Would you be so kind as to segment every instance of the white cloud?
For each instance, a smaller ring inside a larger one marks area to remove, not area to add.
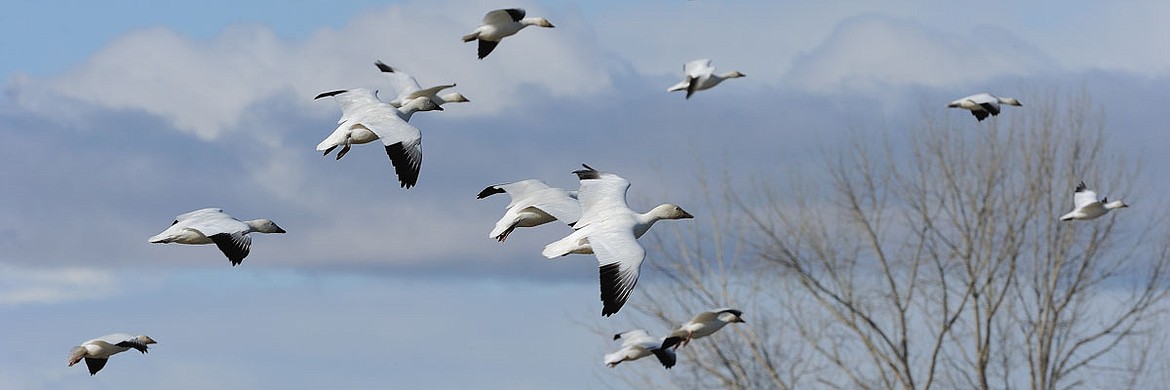
[[[175,127],[209,141],[236,129],[252,105],[280,94],[293,93],[304,106],[323,112],[337,110],[332,105],[310,100],[321,91],[365,86],[390,90],[373,65],[377,58],[414,74],[424,85],[452,82],[475,103],[459,109],[455,116],[494,113],[518,102],[518,89],[531,84],[556,96],[599,93],[610,85],[594,44],[572,29],[530,29],[505,40],[487,60],[477,60],[475,43],[461,43],[459,37],[477,26],[484,10],[450,4],[415,3],[408,10],[396,6],[360,16],[340,30],[322,29],[303,42],[282,42],[267,26],[243,25],[228,28],[211,41],[192,40],[166,28],[143,29],[119,37],[82,64],[51,80],[17,79],[15,90],[22,105],[53,116],[62,110],[58,98],[65,97],[111,109],[140,110],[172,121]],[[557,19],[540,8],[530,7],[529,12]]]
[[[118,291],[119,281],[112,272],[88,268],[74,267],[50,268],[17,266],[0,263],[0,305],[39,304],[57,303],[84,300],[97,300],[105,298]]]
[[[967,34],[957,34],[934,30],[914,21],[877,16],[860,16],[843,21],[821,46],[807,53],[797,60],[785,78],[787,84],[807,90],[824,92],[833,91],[870,92],[897,85],[918,85],[934,87],[984,81],[998,76],[1031,74],[1051,69],[1052,63],[1034,48],[1005,32],[987,28],[974,29]]]

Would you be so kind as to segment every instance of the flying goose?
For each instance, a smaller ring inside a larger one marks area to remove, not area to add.
[[[269,233],[286,233],[270,219],[258,219],[243,221],[237,219],[225,213],[220,208],[205,208],[176,216],[170,227],[149,239],[149,243],[173,243],[197,245],[214,243],[228,258],[233,266],[239,265],[250,252],[251,238],[247,234],[252,232]]]
[[[690,340],[705,337],[710,335],[721,329],[726,325],[730,323],[742,323],[746,322],[742,318],[743,313],[739,310],[727,308],[721,308],[710,311],[705,311],[698,314],[689,321],[678,326],[664,340],[662,344],[662,348],[678,347],[679,345],[684,346],[688,344]]]
[[[342,112],[338,127],[325,139],[317,145],[317,150],[327,154],[339,145],[344,145],[337,155],[338,160],[347,153],[351,145],[371,142],[377,139],[381,139],[398,177],[401,187],[410,188],[416,184],[422,160],[421,141],[421,131],[407,122],[415,111],[443,110],[427,97],[419,97],[397,108],[378,99],[375,91],[363,88],[320,93],[314,99],[332,97],[337,101]]]
[[[148,352],[148,346],[157,342],[148,336],[142,335],[135,336],[121,333],[107,335],[96,339],[89,340],[72,349],[68,359],[68,366],[72,366],[84,359],[90,374],[94,375],[104,367],[109,357],[133,348],[144,354]]]
[[[1076,186],[1074,193],[1074,209],[1060,218],[1061,221],[1078,220],[1091,220],[1103,216],[1111,210],[1121,208],[1130,207],[1122,201],[1108,202],[1107,198],[1103,198],[1098,201],[1097,194],[1093,191],[1089,190],[1083,181]]]
[[[694,217],[674,204],[662,204],[643,214],[632,211],[626,204],[626,193],[630,185],[627,180],[615,174],[598,171],[584,164],[585,169],[572,172],[581,180],[578,196],[581,206],[581,217],[573,227],[575,231],[566,237],[545,246],[541,254],[550,259],[571,254],[595,254],[599,262],[601,299],[603,303],[602,316],[609,316],[619,311],[626,301],[637,282],[639,270],[645,256],[645,249],[635,240],[647,232],[654,223],[663,219],[686,219]]]
[[[695,92],[712,88],[726,79],[744,77],[745,75],[737,71],[728,72],[720,75],[713,74],[715,69],[711,64],[711,59],[699,59],[688,62],[684,66],[684,80],[681,82],[667,89],[668,92],[686,90],[686,99],[689,99]]]
[[[1016,106],[1023,106],[1016,98],[1005,98],[997,97],[988,93],[981,93],[962,98],[954,101],[948,104],[948,108],[960,108],[970,110],[973,115],[977,118],[977,121],[981,121],[988,117],[988,115],[997,116],[1000,112],[1000,104]]]
[[[511,199],[504,213],[488,236],[496,239],[500,242],[504,242],[510,233],[517,227],[535,227],[556,220],[560,220],[571,226],[580,218],[581,212],[576,192],[552,187],[537,179],[529,179],[515,182],[495,185],[487,187],[477,195],[477,200],[499,193],[507,193]]]
[[[477,27],[475,31],[462,37],[463,42],[478,40],[478,58],[482,59],[492,52],[502,39],[515,34],[522,29],[530,25],[551,28],[555,27],[547,19],[538,17],[525,18],[526,10],[517,8],[493,10],[485,14],[481,26]]]
[[[651,337],[645,330],[637,329],[614,335],[613,340],[623,339],[622,348],[612,353],[605,355],[604,362],[607,366],[612,368],[623,362],[636,360],[651,355],[655,355],[661,364],[667,369],[673,367],[677,361],[675,352],[662,346],[662,339]]]
[[[414,77],[401,71],[400,69],[395,69],[385,64],[379,60],[375,62],[376,67],[387,76],[390,81],[392,86],[398,93],[397,97],[388,103],[397,108],[402,106],[405,102],[409,102],[420,97],[426,97],[439,106],[451,102],[469,102],[469,100],[461,94],[457,92],[448,93],[443,95],[438,95],[438,91],[457,86],[453,84],[440,85],[423,89]]]

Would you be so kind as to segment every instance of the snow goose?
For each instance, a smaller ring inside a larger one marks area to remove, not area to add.
[[[475,31],[462,37],[463,42],[478,40],[478,58],[482,59],[492,52],[502,39],[515,34],[527,26],[537,26],[549,28],[555,27],[547,20],[539,17],[525,18],[526,11],[524,9],[513,8],[493,10],[484,15],[481,26],[477,27]]]
[[[622,348],[615,352],[605,355],[603,363],[612,368],[623,362],[636,360],[651,355],[655,355],[663,366],[668,370],[676,364],[676,353],[672,350],[662,347],[662,339],[652,337],[645,330],[637,329],[614,335],[614,340],[623,339]]]
[[[205,208],[176,216],[171,226],[159,234],[149,238],[149,243],[173,243],[199,245],[214,243],[226,255],[233,266],[239,265],[250,252],[251,238],[247,234],[252,232],[269,233],[286,233],[270,219],[258,219],[242,221],[224,213],[222,209],[214,208]]]
[[[997,116],[1000,112],[1000,104],[1016,106],[1023,106],[1016,98],[1005,98],[997,97],[988,93],[981,93],[962,98],[954,101],[948,104],[948,108],[960,108],[970,110],[973,115],[977,118],[977,121],[981,121],[988,117],[988,115]]]
[[[1108,202],[1107,198],[1103,198],[1098,201],[1097,195],[1094,191],[1088,190],[1083,180],[1076,187],[1074,193],[1074,209],[1060,218],[1061,221],[1078,220],[1091,220],[1102,216],[1114,209],[1130,207],[1121,201]]]
[[[416,184],[422,159],[420,130],[407,122],[415,111],[443,110],[427,97],[416,98],[397,108],[378,99],[375,91],[363,88],[356,89],[332,91],[319,94],[314,98],[333,97],[338,103],[342,112],[338,127],[317,146],[317,150],[327,154],[339,145],[344,145],[337,155],[337,159],[343,157],[353,144],[362,144],[381,139],[403,188],[410,188]]]
[[[401,107],[405,102],[409,102],[420,97],[427,97],[438,106],[451,102],[469,102],[469,100],[461,94],[457,92],[448,93],[440,96],[438,92],[444,89],[455,87],[457,84],[452,84],[440,85],[423,89],[414,77],[401,71],[400,69],[395,69],[387,65],[380,61],[376,61],[375,64],[378,69],[386,75],[391,82],[393,88],[398,92],[398,96],[393,100],[388,103],[395,107]]]
[[[487,187],[477,195],[477,200],[499,193],[508,193],[511,199],[507,206],[504,214],[489,234],[489,238],[494,238],[503,243],[510,233],[517,227],[535,227],[556,220],[560,220],[571,226],[580,218],[581,211],[577,198],[577,192],[552,187],[537,179],[529,179],[515,182],[495,185]]]
[[[668,92],[685,90],[687,99],[697,91],[709,89],[714,87],[726,79],[744,77],[745,75],[737,71],[728,72],[720,75],[713,74],[715,69],[711,64],[711,59],[699,59],[688,62],[684,66],[684,81],[681,82],[667,89]]]
[[[743,313],[739,310],[727,308],[722,308],[709,311],[705,311],[698,314],[687,322],[675,328],[670,335],[665,338],[661,348],[669,348],[673,346],[677,348],[680,343],[683,347],[688,344],[690,340],[705,337],[710,335],[721,329],[726,325],[730,323],[742,323],[746,322],[742,318]]]
[[[626,193],[630,185],[627,180],[615,174],[598,171],[584,164],[585,170],[574,171],[581,181],[578,196],[581,206],[581,217],[573,227],[575,231],[566,237],[545,246],[541,253],[549,259],[570,254],[595,254],[599,262],[601,299],[603,303],[602,316],[609,316],[619,311],[636,285],[640,268],[645,256],[645,251],[636,240],[645,234],[656,221],[664,219],[685,219],[694,217],[678,206],[671,204],[662,204],[643,214],[632,211],[626,204]]]
[[[144,354],[148,352],[148,346],[157,342],[148,336],[142,335],[135,336],[121,333],[107,335],[96,339],[89,340],[72,349],[68,361],[68,366],[72,366],[84,359],[90,374],[94,375],[104,367],[109,357],[133,348]]]

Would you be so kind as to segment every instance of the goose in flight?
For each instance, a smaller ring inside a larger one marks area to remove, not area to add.
[[[482,59],[492,52],[502,39],[515,34],[527,26],[537,26],[549,28],[555,27],[547,19],[538,17],[526,18],[524,9],[512,8],[494,10],[486,13],[480,26],[474,31],[462,37],[463,42],[478,40],[478,58]]]
[[[173,243],[197,245],[214,243],[228,258],[233,266],[239,265],[250,252],[251,238],[248,234],[252,232],[269,233],[286,233],[270,219],[258,219],[243,221],[237,219],[225,213],[220,208],[205,208],[176,216],[170,227],[149,239],[149,243]]]
[[[126,351],[132,348],[137,350],[144,354],[148,352],[148,346],[157,342],[148,336],[142,335],[135,336],[121,333],[107,335],[96,339],[89,340],[72,349],[68,359],[68,366],[72,366],[84,359],[90,374],[94,375],[104,367],[110,356]]]
[[[686,90],[686,99],[689,99],[695,92],[712,88],[719,84],[726,79],[733,78],[745,77],[745,75],[737,71],[728,72],[720,75],[714,74],[715,69],[711,64],[711,59],[699,59],[688,62],[684,66],[684,80],[681,82],[667,89],[668,92]]]
[[[375,91],[363,88],[320,93],[314,100],[332,96],[338,103],[342,112],[338,127],[316,147],[318,151],[323,151],[326,155],[339,145],[344,145],[337,155],[338,160],[349,151],[351,145],[371,142],[378,139],[382,141],[400,182],[401,187],[410,188],[416,184],[422,160],[421,141],[421,131],[407,122],[415,111],[443,110],[427,97],[416,98],[397,108],[378,99]]]
[[[694,217],[675,204],[662,204],[643,214],[635,212],[627,206],[626,193],[631,184],[627,180],[615,174],[598,171],[584,164],[585,169],[572,172],[581,180],[578,196],[581,206],[581,217],[572,227],[576,230],[561,240],[546,245],[541,254],[550,259],[571,254],[594,254],[599,262],[601,299],[603,303],[602,316],[609,316],[619,311],[627,300],[637,282],[640,267],[645,257],[645,250],[637,241],[657,220],[670,219],[688,219]]]
[[[1023,106],[1016,98],[1007,98],[997,97],[988,93],[981,93],[962,98],[954,101],[948,104],[948,108],[960,108],[970,110],[973,115],[977,118],[977,121],[981,121],[989,116],[997,116],[1000,112],[1000,104],[1016,106]]]
[[[727,308],[721,308],[710,311],[705,311],[698,314],[687,322],[675,328],[670,335],[665,338],[662,344],[662,348],[678,347],[679,345],[684,346],[688,344],[690,340],[709,336],[722,328],[729,323],[742,323],[746,322],[742,318],[743,313],[739,310]]]
[[[662,347],[662,339],[652,337],[645,330],[637,329],[614,335],[614,340],[623,340],[622,348],[615,352],[605,355],[604,362],[607,366],[612,368],[623,362],[636,360],[653,354],[666,369],[672,368],[677,360],[675,351]]]
[[[375,62],[376,67],[390,80],[392,86],[398,93],[397,97],[388,103],[392,106],[399,108],[405,103],[420,97],[427,97],[438,106],[452,102],[469,102],[469,100],[461,94],[456,92],[439,95],[437,94],[444,89],[455,87],[457,84],[445,84],[423,89],[414,77],[401,71],[400,69],[395,69],[385,64],[379,60]]]
[[[500,242],[504,242],[510,233],[517,227],[534,227],[556,220],[560,220],[571,226],[580,218],[581,212],[576,192],[552,187],[537,179],[529,179],[515,182],[495,185],[487,187],[477,195],[477,200],[499,193],[507,193],[511,199],[504,213],[488,236],[496,239]]]
[[[1130,207],[1122,201],[1118,200],[1113,202],[1108,202],[1107,198],[1103,198],[1098,201],[1097,194],[1093,191],[1089,190],[1083,181],[1076,186],[1074,193],[1074,209],[1060,218],[1061,221],[1078,220],[1091,220],[1103,216],[1111,210],[1121,208]]]

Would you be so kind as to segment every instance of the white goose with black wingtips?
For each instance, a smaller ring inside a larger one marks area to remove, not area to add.
[[[416,98],[397,108],[378,99],[375,91],[363,88],[322,92],[313,99],[332,97],[337,101],[342,112],[338,127],[316,147],[318,151],[323,151],[326,155],[338,146],[344,146],[337,154],[338,160],[349,151],[351,145],[367,143],[379,139],[383,142],[385,149],[398,177],[401,187],[410,188],[416,184],[421,166],[422,158],[421,141],[422,135],[420,130],[407,122],[415,111],[443,110],[427,97]]]
[[[486,13],[480,26],[474,31],[462,37],[463,42],[478,41],[478,56],[481,60],[491,53],[503,38],[513,35],[528,26],[536,26],[548,28],[555,28],[547,19],[539,17],[525,17],[527,11],[517,8],[494,10]]]
[[[686,99],[689,99],[695,92],[709,89],[718,85],[723,81],[727,79],[745,77],[743,73],[737,71],[733,71],[721,74],[714,74],[715,69],[711,64],[711,59],[697,59],[684,64],[684,80],[667,89],[668,92],[679,91],[686,91]]]
[[[694,217],[675,204],[662,204],[643,214],[635,212],[627,206],[626,193],[631,184],[627,180],[615,174],[598,171],[584,164],[585,169],[572,172],[579,177],[581,183],[578,192],[582,216],[573,227],[575,231],[563,239],[546,245],[541,254],[550,259],[571,254],[595,254],[600,266],[600,287],[603,304],[602,316],[609,316],[618,312],[627,300],[637,282],[640,268],[647,252],[636,240],[646,233],[655,222],[665,219],[688,219]]]
[[[388,103],[392,106],[400,107],[404,104],[420,97],[427,97],[437,105],[440,106],[447,103],[458,102],[469,102],[468,98],[457,92],[453,92],[440,95],[437,93],[448,88],[454,88],[456,84],[447,84],[435,86],[423,89],[415,78],[399,69],[393,68],[379,60],[375,62],[376,67],[390,80],[391,85],[398,94],[396,98]]]
[[[1082,181],[1076,187],[1074,191],[1074,209],[1060,218],[1061,221],[1079,220],[1090,220],[1098,218],[1106,214],[1110,211],[1116,209],[1130,207],[1121,200],[1110,202],[1106,198],[1098,199],[1097,195],[1094,191],[1087,189],[1086,184]]]
[[[176,216],[170,227],[149,239],[149,243],[173,243],[197,245],[214,243],[228,258],[233,266],[239,265],[250,252],[251,238],[248,234],[252,232],[267,233],[286,233],[270,219],[258,219],[243,221],[237,219],[225,213],[220,208],[205,208]]]
[[[646,331],[638,329],[614,335],[613,340],[623,340],[622,348],[612,353],[605,355],[604,362],[608,367],[612,368],[623,362],[637,360],[653,354],[666,369],[672,368],[677,363],[677,357],[674,351],[661,346],[663,339],[650,336]]]
[[[663,341],[662,348],[685,346],[693,339],[706,337],[718,331],[728,324],[733,323],[745,323],[742,317],[743,313],[739,310],[728,308],[720,308],[702,312],[696,315],[689,321],[678,326]]]
[[[1000,112],[1000,104],[1016,106],[1023,106],[1016,98],[997,97],[988,93],[981,93],[972,95],[953,101],[948,104],[948,108],[959,108],[968,110],[976,117],[977,121],[981,121],[985,119],[989,116],[997,116]]]
[[[91,377],[101,370],[106,364],[110,356],[126,351],[132,348],[137,350],[144,354],[148,352],[148,346],[157,342],[147,335],[133,335],[121,333],[107,335],[96,339],[89,340],[72,349],[68,359],[68,366],[72,366],[84,359]]]
[[[571,226],[580,218],[581,212],[576,191],[570,191],[559,188],[552,187],[538,179],[528,179],[515,182],[495,185],[487,187],[477,195],[477,199],[482,199],[498,193],[507,193],[512,201],[507,205],[504,215],[499,219],[488,236],[496,239],[500,242],[504,242],[512,231],[518,227],[535,227],[555,220],[559,220]]]

